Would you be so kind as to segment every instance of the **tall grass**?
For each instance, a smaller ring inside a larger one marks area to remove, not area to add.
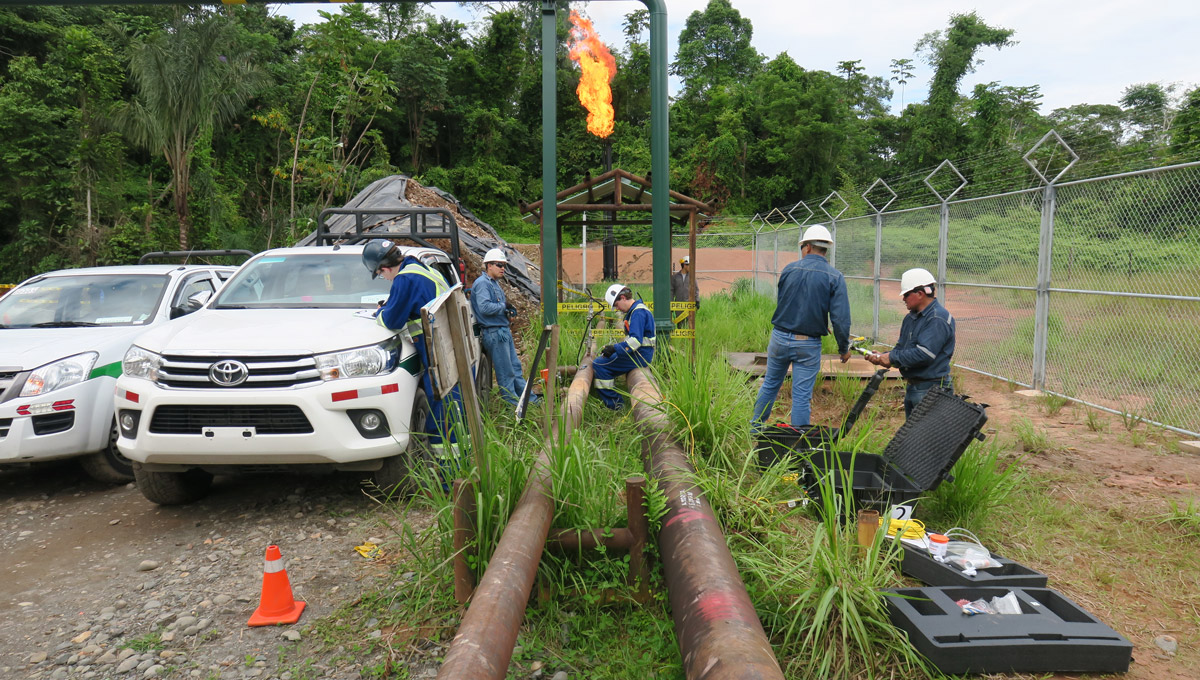
[[[1006,460],[1002,458],[1003,447],[997,439],[991,438],[982,443],[972,442],[950,472],[954,480],[941,483],[920,506],[930,524],[947,528],[957,526],[979,532],[994,512],[1005,507],[1012,493],[1025,482],[1025,476],[1020,464],[1020,459]]]

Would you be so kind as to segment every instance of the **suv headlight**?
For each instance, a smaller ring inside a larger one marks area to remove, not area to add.
[[[131,377],[156,380],[158,376],[158,371],[163,362],[163,356],[134,345],[127,351],[122,362],[123,373]]]
[[[87,379],[98,357],[98,352],[87,352],[68,357],[45,365],[34,370],[28,376],[20,393],[21,397],[35,396],[80,383]]]
[[[379,375],[391,372],[396,366],[398,354],[391,341],[382,344],[315,356],[321,379],[327,381],[336,379]]]

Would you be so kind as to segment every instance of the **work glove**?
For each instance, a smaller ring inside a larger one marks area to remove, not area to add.
[[[510,319],[514,318],[517,314],[517,310],[514,305],[508,304],[505,308],[505,312],[506,316]]]
[[[600,353],[605,357],[608,358],[612,356],[616,353],[616,348],[614,344],[609,344],[602,348]]]

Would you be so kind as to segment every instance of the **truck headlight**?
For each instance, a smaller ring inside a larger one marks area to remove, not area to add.
[[[98,352],[86,352],[62,359],[45,365],[34,370],[28,376],[20,393],[21,397],[35,396],[80,383],[87,379],[98,357]]]
[[[122,363],[122,367],[124,374],[132,377],[156,380],[158,376],[158,371],[163,362],[163,356],[137,346],[133,344],[124,356]]]
[[[389,343],[347,350],[340,352],[318,355],[314,358],[322,380],[328,381],[343,378],[361,377],[379,375],[390,372],[396,367],[397,351]]]

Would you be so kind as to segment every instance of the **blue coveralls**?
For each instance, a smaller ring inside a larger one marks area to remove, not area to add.
[[[480,341],[491,359],[501,396],[507,402],[515,406],[527,383],[521,375],[521,366],[506,313],[507,301],[505,293],[496,280],[484,274],[475,279],[471,292],[471,302],[476,321],[482,328]]]
[[[773,328],[768,347],[766,372],[755,403],[751,421],[752,433],[761,430],[763,421],[770,415],[789,366],[792,365],[792,403],[790,423],[795,428],[810,423],[812,390],[820,368],[822,336],[827,335],[831,323],[839,354],[849,352],[850,309],[844,277],[821,254],[811,253],[802,259],[786,266],[780,276],[777,293],[777,306],[772,319]]]
[[[435,395],[429,370],[429,359],[422,327],[420,309],[450,288],[442,275],[424,264],[414,257],[408,256],[400,263],[401,269],[392,282],[387,301],[377,312],[377,320],[387,329],[399,331],[407,328],[424,367],[421,383],[430,405],[430,417],[425,422],[430,444],[442,444],[442,432],[448,433],[451,442],[455,441],[454,432],[448,421],[444,402]],[[457,402],[459,393],[456,385],[452,398]]]
[[[622,341],[614,345],[616,352],[610,357],[599,356],[593,362],[595,390],[609,409],[618,410],[623,407],[623,400],[614,388],[614,379],[629,372],[635,368],[648,366],[653,358],[656,341],[655,321],[653,315],[639,298],[626,314],[624,320],[626,336]]]
[[[907,418],[915,407],[935,385],[952,389],[950,367],[955,345],[955,319],[935,298],[921,312],[911,312],[903,319],[898,342],[889,354],[890,362],[899,369],[902,376],[907,382],[904,405]]]

